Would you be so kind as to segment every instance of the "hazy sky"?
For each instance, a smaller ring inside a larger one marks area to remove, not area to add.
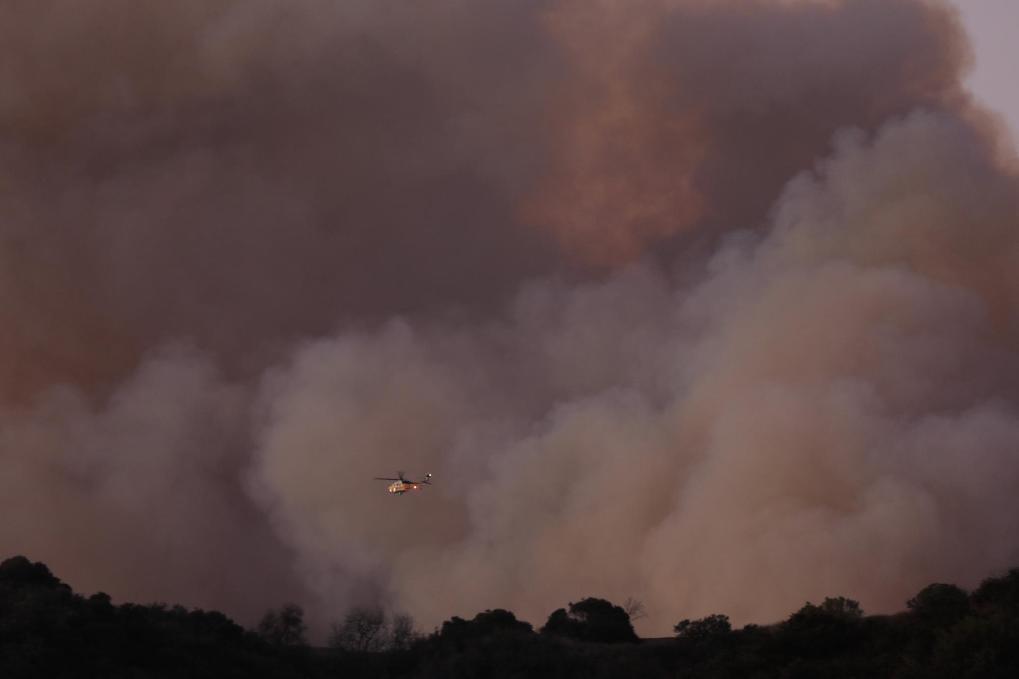
[[[318,631],[353,604],[378,603],[410,613],[427,629],[449,617],[501,606],[540,626],[550,611],[586,596],[645,601],[644,633],[666,634],[679,619],[725,612],[737,623],[771,621],[824,596],[851,595],[870,611],[893,611],[932,580],[971,586],[1019,560],[1019,181],[999,138],[963,89],[969,50],[955,13],[925,0],[343,0],[93,0],[0,3],[0,551],[44,561],[78,590],[105,590],[116,598],[220,608],[246,622],[290,599],[303,603]],[[1006,30],[1015,11],[1003,2],[972,2],[979,67],[973,86],[993,106],[1014,107]],[[435,485],[414,496],[392,497],[371,477],[434,472]]]
[[[952,0],[960,10],[972,39],[977,66],[967,82],[980,99],[1004,115],[1009,122],[1014,136],[1019,130],[1019,89],[1016,85],[1019,60],[1019,48],[1016,41],[1016,28],[1019,24],[1019,3],[1014,0]]]

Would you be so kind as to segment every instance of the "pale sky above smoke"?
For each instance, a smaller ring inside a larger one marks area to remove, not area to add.
[[[1019,5],[1012,0],[953,0],[953,4],[958,8],[972,43],[975,60],[974,67],[967,81],[974,93],[988,106],[1002,115],[1010,127],[1014,139],[1019,133],[1019,93],[1013,85],[1016,53],[1013,28],[1019,24]]]
[[[650,613],[642,631],[662,635],[680,618],[722,612],[741,622],[769,622],[827,594],[853,596],[868,610],[892,610],[934,579],[966,585],[1019,562],[1019,426],[1017,177],[1007,147],[961,86],[972,55],[951,12],[919,0],[548,2],[187,2],[163,6],[106,0],[89,9],[9,5],[0,11],[0,123],[3,127],[0,216],[0,425],[1,551],[43,560],[78,589],[224,609],[247,623],[268,606],[298,599],[319,626],[354,603],[379,602],[412,613],[424,627],[499,605],[539,625],[553,609],[584,596],[643,599]],[[392,499],[371,476],[434,472],[437,484],[421,494]]]

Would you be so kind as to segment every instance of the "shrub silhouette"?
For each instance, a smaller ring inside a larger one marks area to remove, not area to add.
[[[946,627],[958,621],[968,614],[970,607],[969,597],[965,591],[955,585],[936,583],[927,586],[907,602],[907,608],[916,619],[923,624],[935,627]]]
[[[301,608],[291,605],[269,613],[262,637],[237,625],[222,613],[158,604],[116,604],[106,595],[78,596],[43,565],[18,556],[0,563],[0,678],[58,677],[265,678],[388,677],[392,679],[542,677],[592,678],[626,676],[657,677],[893,677],[897,679],[1009,678],[1019,676],[1019,569],[986,581],[970,596],[955,586],[935,582],[908,601],[908,611],[893,615],[865,616],[856,601],[842,597],[829,598],[817,605],[808,603],[781,624],[733,630],[723,614],[678,623],[676,642],[635,644],[586,643],[635,639],[625,611],[601,599],[586,599],[552,614],[541,635],[507,609],[486,610],[470,619],[452,618],[430,637],[371,653],[324,653],[303,647],[304,626]]]
[[[825,598],[821,605],[807,603],[780,626],[779,636],[787,652],[807,657],[839,653],[854,645],[860,637],[863,612],[857,601],[843,597]]]
[[[35,586],[48,587],[63,587],[69,591],[69,588],[53,575],[47,566],[40,562],[32,562],[24,556],[16,556],[4,560],[0,566],[0,584],[14,586],[31,587]]]
[[[700,619],[694,620],[685,619],[679,622],[674,628],[677,638],[699,644],[704,644],[718,641],[728,636],[732,631],[731,625],[727,615],[715,614]]]
[[[303,621],[303,609],[296,604],[290,603],[284,605],[279,611],[273,610],[268,610],[257,626],[257,633],[262,639],[275,646],[303,646],[308,645],[305,636],[307,628]]]
[[[529,623],[518,620],[512,612],[502,609],[494,609],[478,613],[472,620],[468,621],[456,616],[444,622],[438,634],[439,638],[444,642],[461,643],[482,638],[500,635],[533,635],[533,627]]]
[[[546,635],[564,637],[584,641],[604,643],[634,642],[638,640],[628,615],[623,608],[603,599],[587,598],[579,602],[569,604],[569,611],[559,608],[551,614],[541,632]]]
[[[300,668],[300,658],[285,657],[222,614],[214,611],[188,610],[179,606],[123,604],[115,606],[108,595],[100,592],[86,598],[76,594],[51,573],[44,564],[34,563],[21,556],[0,563],[0,675],[5,679],[45,677],[161,677],[166,678],[243,676],[252,678],[310,676]]]
[[[1004,576],[985,579],[973,593],[971,599],[976,606],[985,607],[989,606],[1019,612],[1019,568],[1012,568]]]

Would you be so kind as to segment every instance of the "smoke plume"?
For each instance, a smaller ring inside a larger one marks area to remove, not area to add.
[[[286,599],[300,599],[320,624],[356,604],[379,603],[412,613],[425,628],[449,616],[502,606],[539,625],[552,609],[585,596],[644,600],[646,633],[664,633],[677,619],[722,612],[741,622],[774,620],[809,599],[844,593],[874,611],[893,609],[934,579],[965,584],[1019,562],[1019,356],[1017,352],[1019,175],[990,115],[971,102],[959,83],[970,57],[955,16],[941,4],[919,0],[430,2],[282,0],[157,3],[7,3],[0,11],[0,183],[0,456],[1,550],[44,560],[79,589],[224,609],[246,621]],[[418,494],[390,498],[372,476],[435,474],[435,485]]]

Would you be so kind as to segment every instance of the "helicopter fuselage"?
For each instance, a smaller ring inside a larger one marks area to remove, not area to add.
[[[387,490],[390,494],[401,495],[406,492],[419,489],[419,484],[401,481],[396,481],[388,486]]]
[[[430,485],[432,476],[431,473],[426,474],[421,481],[417,481],[409,480],[404,477],[402,472],[398,472],[397,477],[375,477],[375,480],[380,480],[393,481],[387,487],[387,492],[392,495],[400,495],[413,490],[419,490],[424,485]]]

